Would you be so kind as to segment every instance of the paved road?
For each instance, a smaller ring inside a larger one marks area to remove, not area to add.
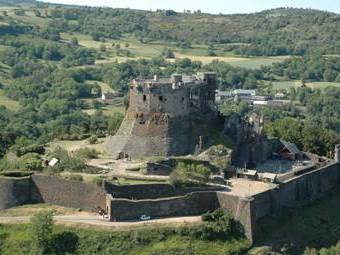
[[[60,224],[77,223],[107,227],[120,228],[135,226],[141,226],[163,224],[169,224],[188,223],[201,222],[201,216],[179,217],[170,218],[156,219],[147,221],[125,222],[110,222],[100,216],[93,215],[93,216],[68,215],[66,216],[54,216],[55,221]],[[29,216],[19,216],[17,217],[0,217],[0,223],[15,223],[28,222],[30,218]]]

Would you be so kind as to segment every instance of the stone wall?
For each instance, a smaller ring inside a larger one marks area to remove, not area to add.
[[[215,192],[194,192],[184,196],[156,199],[133,200],[123,199],[109,199],[110,213],[110,219],[115,221],[126,220],[138,220],[141,215],[145,214],[151,216],[152,218],[167,217],[181,216],[196,215],[200,215],[208,211],[212,211],[219,208],[218,200]]]
[[[86,211],[95,211],[98,206],[105,209],[105,201],[106,193],[103,188],[93,184],[88,184],[76,181],[70,181],[63,179],[51,176],[37,175],[33,175],[32,178],[35,188],[39,192],[33,196],[35,197],[38,196],[38,200],[40,196],[42,202],[68,207],[79,208]]]
[[[126,185],[117,185],[109,182],[105,182],[104,186],[105,190],[115,198],[137,199],[154,199],[167,197],[182,196],[192,192],[199,191],[204,191],[211,190],[213,191],[220,190],[223,188],[215,187],[186,187],[188,188],[175,187],[169,184],[148,184]]]
[[[32,182],[31,177],[16,178],[4,177],[0,177],[0,210],[1,210],[15,206],[18,206],[27,203],[31,202],[31,194]]]
[[[254,143],[241,143],[234,152],[232,156],[232,163],[237,166],[242,167],[243,167],[248,164],[253,165],[257,163],[260,163],[268,159],[269,159],[273,152],[277,151],[280,147],[280,145],[279,140],[275,139],[268,139],[270,140],[266,140]]]
[[[254,199],[252,198],[243,198],[231,195],[227,193],[223,192],[217,192],[217,197],[219,202],[219,206],[229,211],[234,218],[240,222],[244,229],[244,233],[247,238],[251,241],[253,241],[255,237],[255,233],[256,221],[255,212],[256,214]]]
[[[271,214],[288,207],[292,207],[304,205],[311,203],[327,192],[339,186],[340,182],[340,165],[335,163],[334,163],[324,167],[298,176],[281,184],[276,188],[254,196],[255,201],[256,215],[257,219]]]

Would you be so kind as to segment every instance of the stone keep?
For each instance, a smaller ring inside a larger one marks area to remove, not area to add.
[[[126,157],[136,158],[152,156],[160,156],[183,155],[194,153],[196,149],[202,145],[202,140],[207,142],[208,136],[208,130],[207,125],[212,124],[217,117],[217,108],[215,103],[216,77],[215,73],[206,72],[197,74],[192,76],[183,76],[178,74],[174,74],[170,77],[164,78],[160,78],[156,76],[152,79],[146,79],[132,80],[129,91],[129,105],[124,119],[116,135],[110,138],[106,145],[107,151],[115,157],[120,159],[123,155]]]

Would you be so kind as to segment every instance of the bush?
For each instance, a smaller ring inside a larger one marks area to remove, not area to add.
[[[53,228],[54,226],[53,215],[51,211],[47,212],[40,212],[31,217],[30,223],[31,241],[31,246],[32,244],[31,251],[35,254],[50,254],[50,241],[52,237]]]
[[[99,154],[95,149],[87,148],[82,148],[75,151],[75,157],[81,158],[84,159],[93,159],[98,158],[98,154]]]
[[[166,58],[175,58],[175,54],[174,53],[171,49],[167,48],[164,48],[162,52],[162,56]]]
[[[206,185],[209,180],[209,179],[211,172],[209,169],[200,162],[190,161],[186,162],[179,162],[176,167],[174,171],[171,173],[170,178],[170,183],[175,186],[202,186]]]
[[[88,137],[88,142],[91,144],[96,144],[98,141],[98,137],[96,135],[92,135],[89,139]]]
[[[211,213],[207,213],[202,215],[202,220],[204,224],[198,228],[200,229],[197,232],[197,236],[205,240],[215,240],[217,239],[226,240],[232,237],[244,237],[244,232],[243,228],[240,223],[235,221],[228,212],[224,209],[220,208]]]
[[[100,186],[103,184],[104,178],[100,176],[97,176],[93,178],[92,182],[97,185]]]
[[[38,154],[34,153],[29,153],[20,158],[20,165],[21,165],[23,170],[30,171],[42,171],[43,167],[42,162],[42,160]]]
[[[77,171],[81,172],[87,167],[85,163],[85,159],[80,157],[74,157],[69,154],[66,150],[60,147],[58,147],[48,155],[51,156],[49,157],[59,159],[59,162],[53,167],[53,170],[59,171],[59,172],[67,170],[72,171]]]

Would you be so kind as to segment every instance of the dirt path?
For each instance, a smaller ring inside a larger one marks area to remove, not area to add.
[[[116,228],[121,228],[137,226],[163,225],[166,224],[179,224],[201,222],[201,216],[177,217],[170,218],[156,219],[146,221],[124,222],[110,222],[100,216],[94,215],[88,215],[84,216],[78,215],[66,215],[64,216],[54,216],[55,221],[59,224],[80,224],[93,225],[105,227]],[[29,222],[30,216],[19,216],[17,217],[0,217],[0,223],[18,223]]]

